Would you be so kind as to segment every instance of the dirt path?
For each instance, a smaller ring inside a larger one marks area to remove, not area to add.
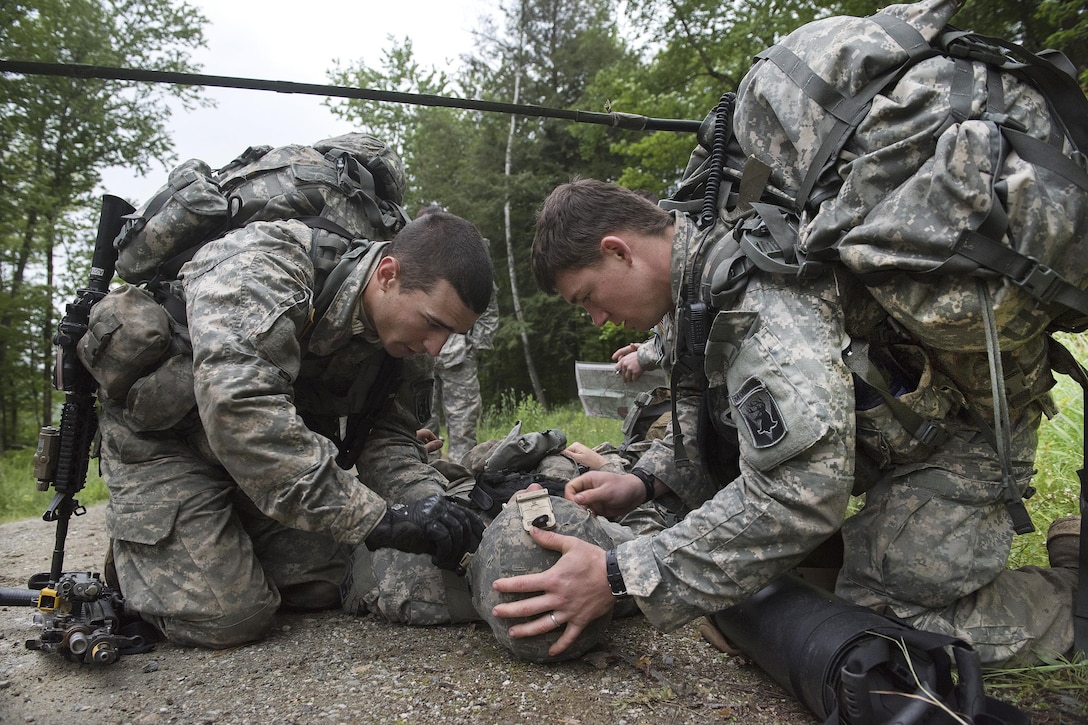
[[[720,654],[701,640],[693,624],[669,635],[657,632],[638,617],[616,621],[601,647],[580,660],[556,665],[534,665],[513,660],[498,646],[486,625],[415,628],[389,624],[372,616],[357,618],[338,613],[284,615],[272,637],[259,644],[218,652],[160,644],[150,653],[124,656],[112,666],[91,667],[25,648],[25,640],[41,632],[31,624],[32,608],[0,607],[0,722],[57,724],[81,721],[120,723],[305,723],[318,722],[395,723],[485,723],[626,724],[806,723],[816,721],[804,707],[746,660]],[[36,519],[0,525],[0,586],[25,587],[29,575],[50,569],[55,527]],[[99,571],[106,541],[101,504],[73,520],[66,547],[65,571]]]

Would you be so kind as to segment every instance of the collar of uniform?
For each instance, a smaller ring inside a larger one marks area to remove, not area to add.
[[[357,315],[357,306],[361,308],[361,297],[388,245],[388,241],[373,244],[370,248],[357,262],[336,293],[326,313],[316,323],[308,347],[309,352],[319,356],[328,355],[348,342],[355,333],[356,320],[357,316],[364,329],[377,339],[376,334],[369,330],[369,325],[363,316]]]
[[[351,320],[351,331],[353,336],[360,336],[369,343],[380,343],[380,337],[374,329],[366,315],[365,308],[363,302],[363,296],[360,292],[356,299],[355,310]],[[370,275],[366,281],[364,288],[368,285],[374,273],[374,269],[372,267]]]
[[[686,276],[690,257],[697,249],[700,241],[699,231],[693,222],[684,214],[678,211],[673,211],[674,230],[670,268],[670,276],[674,302],[679,306],[681,298],[686,292],[685,288],[688,282]]]

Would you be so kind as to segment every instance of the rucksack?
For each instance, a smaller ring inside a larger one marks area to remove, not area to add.
[[[205,161],[191,158],[171,171],[167,183],[127,219],[115,242],[117,275],[129,283],[143,283],[172,278],[202,244],[252,222],[297,219],[345,239],[389,240],[408,220],[402,204],[406,178],[399,158],[387,144],[368,134],[351,133],[317,142],[313,146],[291,145],[274,148],[266,145],[251,147],[227,165],[213,172]],[[342,254],[347,243],[335,244]]]
[[[1003,467],[1009,509],[1018,534],[1033,530],[1012,475],[1007,436],[1009,423],[1000,353],[1055,331],[1081,332],[1088,327],[1088,269],[1081,249],[1088,232],[1088,103],[1067,60],[1050,50],[1036,55],[1013,44],[945,26],[958,7],[954,0],[925,0],[916,4],[892,6],[868,18],[834,17],[805,25],[759,56],[735,94],[728,93],[706,119],[677,193],[661,206],[694,215],[703,234],[686,273],[678,314],[677,371],[700,371],[713,311],[730,308],[754,270],[797,276],[826,274],[830,265],[853,274],[893,320],[922,345],[944,350],[987,351],[993,371],[994,429],[991,434]],[[862,355],[844,356],[853,373],[874,387],[906,429],[929,446],[948,436],[936,421],[923,420],[904,407]],[[1049,343],[1051,369],[1070,375],[1088,392],[1088,373],[1053,339]],[[1077,647],[1088,652],[1088,588],[1081,584],[1075,626]],[[1081,470],[1081,510],[1087,510],[1085,472]]]
[[[304,146],[253,146],[216,172],[200,159],[188,160],[170,172],[167,183],[126,219],[113,245],[117,252],[116,271],[126,283],[112,290],[91,308],[87,330],[75,351],[106,397],[124,404],[125,421],[136,431],[180,430],[191,424],[195,402],[185,306],[178,292],[177,272],[204,245],[230,231],[255,222],[297,219],[313,229],[310,256],[314,266],[313,321],[319,320],[360,258],[377,242],[391,239],[409,220],[401,205],[406,182],[400,158],[383,142],[369,134],[351,133]],[[377,417],[392,399],[403,378],[400,361],[384,353],[380,371],[360,409],[347,417],[345,430],[322,431],[339,446],[337,461],[344,469],[354,464]]]

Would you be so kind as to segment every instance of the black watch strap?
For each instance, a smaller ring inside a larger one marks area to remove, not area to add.
[[[640,479],[643,483],[646,489],[646,503],[655,499],[655,476],[644,469],[638,468],[632,468],[631,473]]]
[[[616,597],[620,597],[627,596],[626,586],[624,581],[617,561],[615,548],[606,551],[605,557],[606,573],[606,577],[612,593]]]

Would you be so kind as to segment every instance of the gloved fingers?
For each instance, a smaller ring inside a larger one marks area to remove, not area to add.
[[[435,557],[442,557],[447,556],[456,549],[458,532],[452,531],[445,522],[436,519],[426,525],[425,529],[430,546],[428,552]]]
[[[463,506],[456,502],[451,502],[451,508],[462,521],[462,525],[466,535],[465,546],[466,551],[474,552],[478,547],[483,535],[486,525],[482,517],[472,510]]]

